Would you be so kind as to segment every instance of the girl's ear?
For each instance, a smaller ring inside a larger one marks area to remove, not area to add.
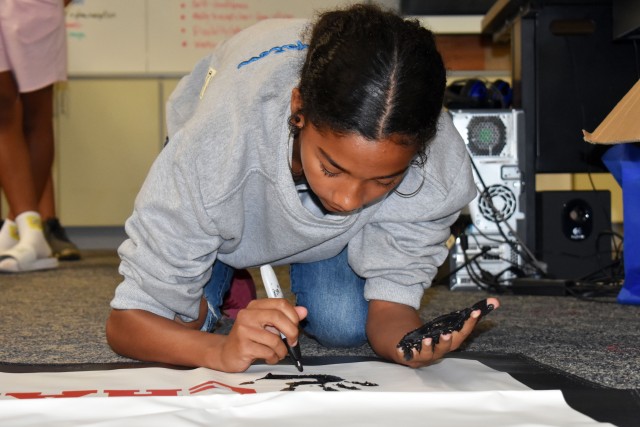
[[[290,124],[300,129],[304,126],[305,121],[302,112],[302,107],[303,107],[301,94],[298,88],[294,88],[292,91],[291,100],[291,120],[292,120]]]
[[[297,88],[293,88],[291,98],[291,113],[292,115],[300,112],[301,111],[303,106],[302,99],[299,89],[296,87]]]

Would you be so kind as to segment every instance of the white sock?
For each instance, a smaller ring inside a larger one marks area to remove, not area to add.
[[[0,229],[0,252],[7,250],[11,248],[16,245],[19,241],[19,237],[17,225],[14,221],[7,219],[6,218],[3,225]]]
[[[52,251],[44,236],[42,222],[39,213],[32,211],[26,211],[17,216],[15,220],[20,238],[19,245],[30,245],[35,251],[38,258],[46,258],[51,256]]]

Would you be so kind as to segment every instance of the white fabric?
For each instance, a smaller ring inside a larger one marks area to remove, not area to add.
[[[344,379],[343,383],[353,386],[353,382],[371,382],[378,385],[369,387],[361,386],[362,390],[382,392],[477,391],[530,390],[507,374],[491,369],[476,361],[446,359],[435,365],[419,369],[410,369],[396,364],[380,362],[367,362],[314,366],[305,366],[304,372],[299,373],[293,365],[253,365],[245,373],[227,373],[201,368],[190,370],[177,370],[162,368],[125,369],[108,371],[55,372],[51,373],[0,373],[0,400],[13,398],[9,393],[20,393],[39,392],[43,395],[59,395],[63,392],[96,391],[84,395],[85,397],[108,396],[107,390],[139,390],[142,395],[148,390],[177,390],[178,395],[230,393],[229,389],[233,387],[245,389],[245,393],[277,392],[286,387],[286,380],[257,380],[269,373],[279,375],[333,375]],[[321,391],[322,387],[312,385],[297,388],[300,391]],[[209,382],[216,388],[204,389]],[[329,383],[330,386],[336,387],[336,383]]]
[[[29,426],[66,427],[83,425],[120,427],[151,426],[157,427],[200,426],[294,427],[381,426],[418,426],[422,425],[456,427],[483,426],[497,427],[538,426],[562,426],[567,427],[608,426],[612,424],[598,423],[567,406],[560,391],[445,392],[422,393],[400,392],[383,392],[379,393],[350,391],[342,393],[303,392],[297,393],[278,392],[247,395],[223,395],[137,398],[133,397],[84,399],[82,405],[72,399],[52,399],[21,401],[3,401],[0,407],[0,421],[3,426],[25,427]]]
[[[499,426],[590,426],[603,425],[572,409],[565,403],[560,391],[533,391],[508,375],[491,369],[475,361],[448,359],[432,366],[415,370],[389,363],[373,362],[316,366],[307,366],[301,375],[293,366],[283,365],[273,366],[257,365],[240,374],[223,373],[202,368],[190,370],[176,370],[157,368],[54,373],[0,374],[0,425],[21,427],[45,425],[49,427],[90,425],[99,426],[202,426],[215,425],[234,426],[309,426],[444,425],[449,427],[474,425]],[[292,392],[280,391],[292,380],[263,380],[267,374],[295,376],[302,375],[334,375],[344,380],[326,384],[336,391],[325,392],[319,384],[301,386]],[[25,393],[40,396],[62,397],[83,396],[78,398],[27,398]],[[339,387],[338,383],[360,389],[350,390]],[[130,396],[124,397],[109,397],[117,394]]]

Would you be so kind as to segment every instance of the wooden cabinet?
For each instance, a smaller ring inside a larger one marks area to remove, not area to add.
[[[72,79],[58,89],[55,119],[57,137],[54,175],[58,215],[65,226],[121,226],[131,213],[135,198],[150,166],[161,149],[164,136],[161,97],[161,82],[156,79]]]

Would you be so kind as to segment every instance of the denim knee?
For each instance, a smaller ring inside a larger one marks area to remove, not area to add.
[[[312,263],[296,264],[291,265],[291,279],[292,291],[296,294],[297,304],[308,308],[308,317],[300,323],[303,330],[323,345],[329,347],[350,347],[359,346],[367,342],[365,330],[368,311],[368,303],[364,298],[364,279],[356,275],[348,264],[347,248],[333,258]]]
[[[204,288],[203,293],[208,305],[208,313],[204,324],[201,330],[211,332],[221,318],[221,308],[225,294],[229,290],[233,276],[235,270],[231,267],[217,260],[216,260],[212,268],[212,273],[210,278]]]
[[[323,346],[331,348],[336,348],[357,347],[366,343],[367,339],[365,331],[366,323],[366,319],[357,319],[352,316],[343,317],[340,319],[330,313],[310,310],[308,317],[302,322],[303,330],[319,342]]]

